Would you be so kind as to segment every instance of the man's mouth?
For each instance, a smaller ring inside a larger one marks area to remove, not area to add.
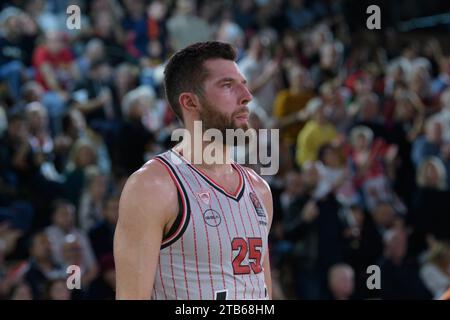
[[[244,113],[237,115],[235,118],[239,120],[248,120],[249,116],[249,114],[247,113]]]

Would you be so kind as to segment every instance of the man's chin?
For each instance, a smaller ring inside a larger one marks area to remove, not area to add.
[[[250,127],[247,121],[243,122],[237,123],[234,124],[234,128],[235,130],[240,129],[245,130],[243,131],[247,131]]]

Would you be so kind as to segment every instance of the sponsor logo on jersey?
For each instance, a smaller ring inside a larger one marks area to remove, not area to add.
[[[203,212],[203,217],[206,224],[212,227],[216,227],[220,225],[221,221],[221,217],[219,213],[216,211],[212,209],[207,209],[207,210]]]
[[[254,192],[250,192],[249,195],[256,212],[259,217],[266,217],[262,206],[255,193]]]
[[[199,191],[201,192],[197,192],[197,196],[200,201],[201,201],[206,205],[210,205],[211,197],[210,192],[208,191]]]

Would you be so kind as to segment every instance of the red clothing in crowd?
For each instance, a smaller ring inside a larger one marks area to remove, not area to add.
[[[45,63],[49,63],[55,72],[60,84],[64,89],[65,85],[65,77],[69,72],[70,67],[74,60],[73,54],[71,52],[68,48],[64,48],[55,54],[51,53],[45,46],[41,46],[35,49],[33,56],[33,65],[36,70],[36,80],[43,85],[43,86],[47,91],[49,88],[45,81],[43,74],[40,72],[39,67]]]

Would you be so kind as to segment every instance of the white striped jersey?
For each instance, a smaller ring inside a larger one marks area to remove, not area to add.
[[[263,260],[267,251],[268,227],[267,212],[249,177],[248,172],[237,163],[232,163],[232,167],[239,174],[239,185],[235,193],[231,194],[188,161],[175,150],[170,150],[155,157],[167,170],[177,188],[180,211],[174,224],[162,242],[152,295],[152,299],[197,299],[217,300],[230,299],[267,299],[268,295],[264,277]]]

